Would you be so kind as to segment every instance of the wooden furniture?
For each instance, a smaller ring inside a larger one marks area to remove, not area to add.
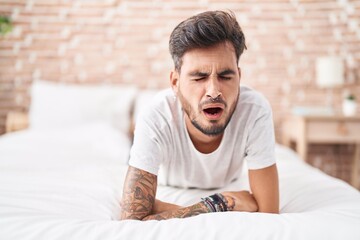
[[[6,133],[7,133],[24,129],[28,127],[29,123],[28,116],[26,113],[22,112],[10,112],[7,114],[6,121],[5,129]]]
[[[331,116],[314,116],[306,115],[304,116],[296,115],[288,116],[284,122],[283,129],[282,139],[284,145],[290,146],[293,141],[296,145],[296,150],[301,157],[306,161],[307,159],[308,146],[311,144],[355,144],[355,150],[352,165],[352,173],[351,184],[358,189],[359,185],[359,176],[360,154],[360,116],[348,117],[339,115]]]

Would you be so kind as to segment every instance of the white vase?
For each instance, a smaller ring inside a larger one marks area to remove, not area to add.
[[[342,106],[343,114],[346,116],[352,116],[356,115],[357,105],[356,101],[347,99],[344,99]]]

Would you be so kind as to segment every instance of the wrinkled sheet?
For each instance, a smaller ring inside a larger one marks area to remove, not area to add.
[[[51,239],[67,240],[76,239],[99,239],[103,240],[124,239],[280,239],[315,239],[360,239],[360,195],[358,191],[342,181],[328,176],[316,169],[306,164],[291,150],[279,145],[276,150],[280,182],[280,200],[281,215],[237,212],[211,213],[185,219],[174,219],[163,221],[118,221],[120,209],[119,201],[126,172],[130,143],[126,135],[105,125],[94,124],[77,128],[42,132],[27,130],[10,134],[0,137],[0,240]],[[209,191],[194,189],[182,189],[160,186],[157,193],[159,199],[185,206],[199,201],[201,197],[226,190],[239,190],[248,189],[247,175],[245,171],[240,178],[225,188]]]

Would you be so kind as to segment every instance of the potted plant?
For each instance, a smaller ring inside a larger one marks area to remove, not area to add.
[[[12,28],[12,23],[9,17],[5,16],[0,16],[0,35],[5,36],[7,33],[11,32],[11,31],[13,27]]]
[[[348,94],[343,101],[342,109],[345,116],[354,116],[356,114],[357,106],[356,99],[354,95],[352,94]]]

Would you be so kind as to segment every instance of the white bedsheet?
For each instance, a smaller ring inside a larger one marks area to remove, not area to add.
[[[185,219],[174,219],[163,221],[118,221],[120,209],[119,204],[129,151],[130,143],[126,136],[105,125],[97,124],[75,129],[67,129],[42,132],[29,130],[6,135],[0,138],[0,240],[53,239],[99,239],[103,240],[118,239],[256,239],[349,239],[360,240],[360,193],[345,183],[328,176],[304,163],[290,150],[281,146],[276,149],[280,179],[281,207],[281,214],[277,215],[270,214],[230,212],[205,214]],[[240,178],[225,189],[210,191],[177,189],[159,186],[157,196],[162,200],[184,205],[199,201],[201,197],[224,190],[239,190],[248,188],[247,176],[245,172]]]

